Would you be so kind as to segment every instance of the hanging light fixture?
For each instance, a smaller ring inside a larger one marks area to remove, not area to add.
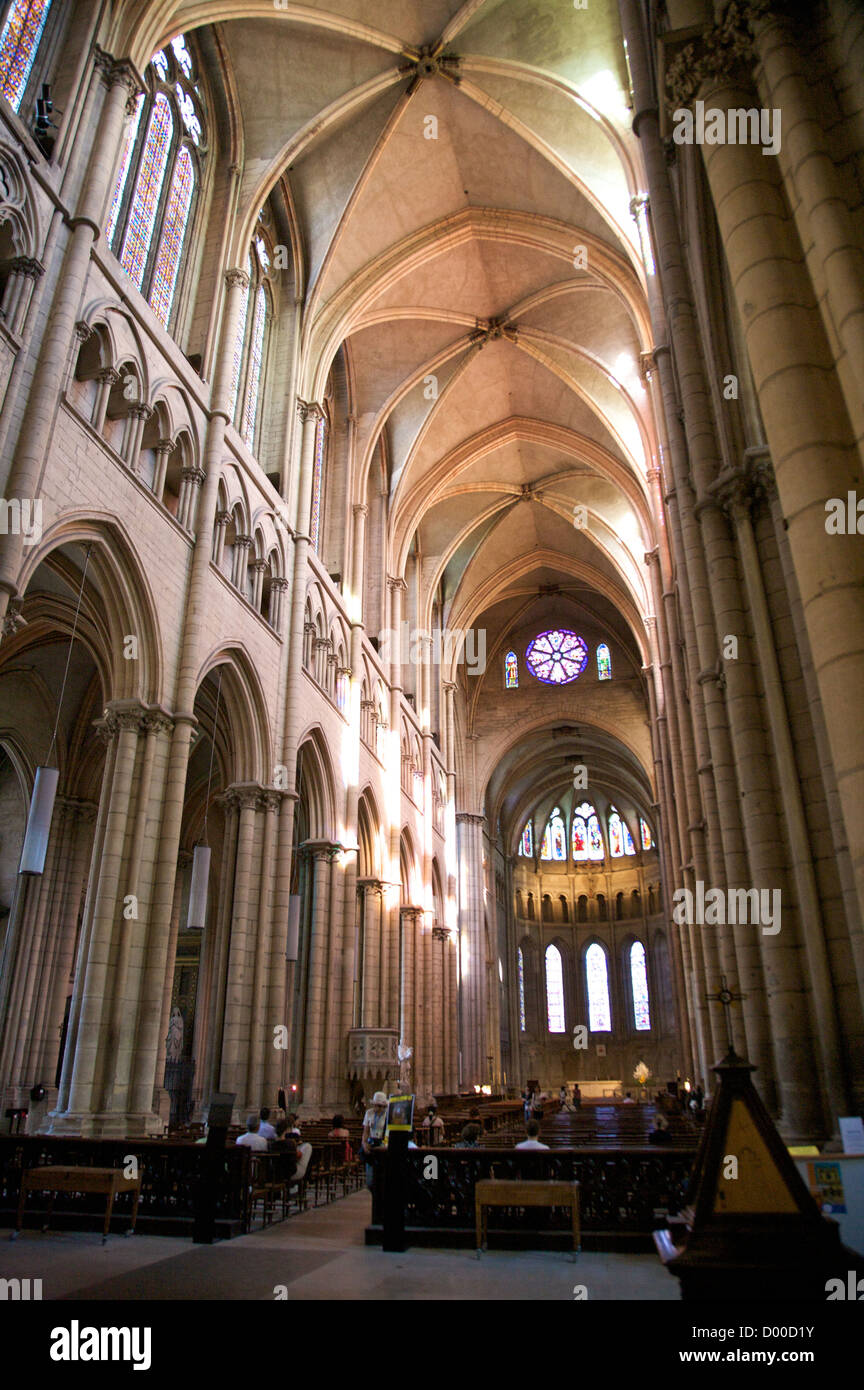
[[[222,671],[220,666],[217,688],[216,702],[208,779],[202,840],[194,846],[192,870],[186,926],[187,930],[204,929],[206,917],[211,850],[207,843],[207,828],[221,693]]]
[[[19,865],[19,875],[37,876],[43,874],[60,770],[50,764],[55,747],[69,670],[92,547],[92,543],[87,545],[73,624],[52,736],[44,765],[37,766]]]

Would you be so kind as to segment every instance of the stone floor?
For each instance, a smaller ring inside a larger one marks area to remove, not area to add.
[[[490,1251],[478,1260],[474,1252],[417,1248],[398,1255],[363,1245],[371,1198],[364,1191],[238,1239],[209,1246],[194,1246],[189,1239],[137,1235],[133,1237],[112,1236],[103,1248],[100,1234],[25,1232],[13,1243],[6,1231],[0,1232],[0,1278],[41,1278],[43,1301],[67,1298],[78,1300],[272,1300],[280,1296],[292,1300],[574,1300],[574,1286],[584,1286],[588,1300],[678,1300],[678,1286],[652,1254],[582,1253],[575,1262],[565,1253]]]

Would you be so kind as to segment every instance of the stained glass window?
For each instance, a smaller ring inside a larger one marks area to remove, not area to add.
[[[520,1030],[524,1032],[526,1027],[525,990],[524,967],[524,961],[522,949],[520,947],[517,952],[518,979],[519,1001],[519,1008]]]
[[[587,855],[576,854],[574,841],[574,858],[586,857],[593,860],[602,860],[605,856],[604,845],[598,817],[593,806],[589,802],[584,802],[575,809],[575,816],[583,820],[585,828],[585,837],[587,841]]]
[[[185,232],[194,190],[194,168],[187,148],[182,148],[175,166],[149,298],[150,305],[162,323],[167,326],[175,292]]]
[[[544,834],[541,851],[541,859],[561,861],[566,859],[566,833],[563,819],[559,808],[555,807],[547,824]]]
[[[144,93],[139,93],[133,115],[128,124],[121,163],[109,211],[109,218],[106,230],[106,237],[109,246],[113,240],[116,229],[118,217],[130,166],[132,154],[136,146],[144,103]]]
[[[654,842],[651,830],[648,824],[644,819],[640,817],[640,832],[642,849],[646,851],[654,848]]]
[[[596,941],[588,949],[585,956],[585,963],[589,1013],[589,1031],[594,1032],[611,1032],[611,1019],[606,952]]]
[[[547,1010],[548,1029],[550,1033],[565,1033],[565,1025],[563,975],[561,953],[553,943],[546,948],[545,959]]]
[[[585,640],[570,630],[553,629],[542,633],[530,642],[526,651],[526,662],[531,673],[544,683],[559,684],[569,683],[579,676],[587,664],[588,649]]]
[[[612,857],[624,857],[624,848],[622,828],[622,822],[620,816],[613,807],[609,815],[608,828],[610,851]]]
[[[611,679],[612,674],[611,667],[611,658],[608,646],[604,642],[597,647],[596,656],[599,680],[606,680]]]
[[[154,54],[147,72],[147,93],[139,98],[125,139],[106,224],[106,238],[135,285],[147,297],[157,317],[167,327],[175,300],[183,254],[200,175],[199,152],[206,142],[198,88],[192,84],[193,59],[182,36]]]
[[[533,831],[531,819],[524,826],[520,843],[520,853],[526,857],[533,857],[534,853],[533,842]]]
[[[255,427],[259,401],[265,330],[267,318],[267,292],[262,284],[258,289],[255,301],[255,310],[249,352],[249,362],[246,395],[241,432],[246,443],[251,449],[254,445]]]
[[[233,419],[235,412],[244,357],[244,349],[246,338],[247,322],[250,294],[250,288],[252,281],[252,266],[250,257],[247,267],[248,282],[241,292],[241,302],[238,314],[237,327],[232,357],[232,373],[229,400],[231,414]]]
[[[645,949],[641,942],[635,941],[630,950],[630,972],[635,1026],[638,1031],[647,1031],[651,1028],[646,960]]]
[[[321,510],[324,455],[326,436],[326,421],[322,416],[317,422],[315,449],[310,527],[311,544],[317,551],[320,538]]]
[[[587,828],[584,818],[577,814],[573,816],[572,835],[572,852],[574,860],[583,860],[588,858]]]
[[[624,842],[624,851],[626,855],[634,855],[636,852],[636,847],[627,823],[622,818],[622,827]]]
[[[120,260],[124,268],[140,289],[153,234],[163,182],[165,177],[174,125],[169,102],[161,93],[155,99],[145,140],[144,150],[131,207]]]
[[[261,235],[255,237],[255,244],[257,255],[262,266],[265,270],[270,268],[270,258],[266,243]]]
[[[49,13],[51,0],[18,0],[10,7],[0,34],[0,90],[15,110],[19,111]]]
[[[518,660],[515,651],[508,651],[505,657],[505,689],[511,689],[518,688]]]
[[[187,79],[191,79],[192,73],[192,59],[188,49],[183,35],[180,35],[173,39],[171,45],[174,54]]]

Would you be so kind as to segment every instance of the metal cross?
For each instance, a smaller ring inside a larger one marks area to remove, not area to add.
[[[731,1004],[745,999],[746,995],[733,993],[729,988],[725,974],[720,976],[720,991],[716,994],[706,994],[706,1000],[720,1002],[724,1008],[727,1036],[727,1041],[730,1053],[734,1051],[734,1046],[731,1021]]]

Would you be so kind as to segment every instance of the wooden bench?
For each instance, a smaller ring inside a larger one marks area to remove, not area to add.
[[[571,1211],[574,1259],[581,1249],[579,1193],[579,1183],[548,1180],[523,1180],[481,1179],[475,1185],[475,1205],[477,1252],[478,1259],[487,1243],[487,1209],[494,1207],[569,1207]]]
[[[56,1193],[94,1193],[106,1195],[106,1206],[103,1229],[102,1245],[107,1241],[114,1198],[117,1193],[132,1191],[134,1195],[130,1229],[125,1233],[130,1236],[135,1230],[142,1180],[142,1172],[135,1178],[126,1178],[122,1169],[89,1167],[56,1167],[46,1166],[27,1169],[22,1173],[16,1229],[11,1238],[16,1239],[22,1228],[26,1196],[29,1191],[50,1191],[50,1200],[43,1231],[48,1230]]]

